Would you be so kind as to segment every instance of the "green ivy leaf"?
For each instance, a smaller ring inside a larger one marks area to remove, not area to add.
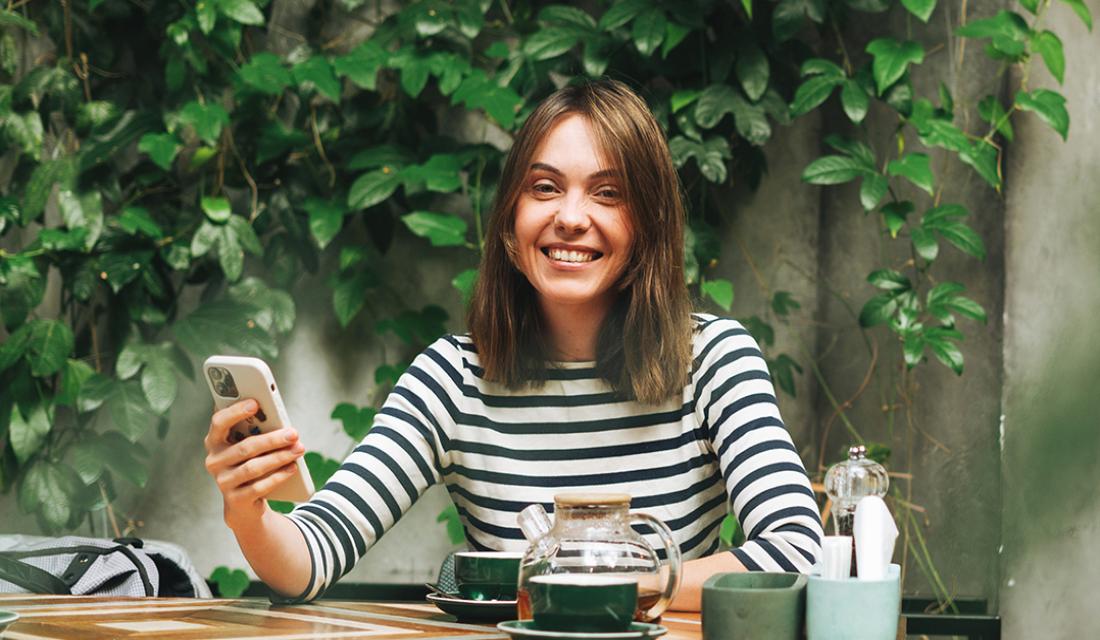
[[[881,95],[904,75],[910,64],[919,64],[923,62],[924,54],[923,48],[919,43],[912,41],[899,42],[892,37],[874,39],[866,46],[866,51],[873,56],[872,70],[878,94]]]
[[[329,243],[342,229],[345,209],[344,204],[333,201],[327,201],[312,197],[303,202],[303,206],[309,217],[309,227],[320,248],[325,248]]]
[[[171,134],[160,134],[146,133],[139,141],[138,150],[149,155],[153,162],[166,171],[170,171],[175,157],[181,146],[178,140]]]
[[[1070,123],[1070,118],[1065,106],[1065,98],[1060,93],[1044,89],[1035,89],[1029,93],[1021,91],[1016,94],[1016,105],[1021,109],[1034,112],[1042,120],[1057,132],[1065,140],[1068,135],[1068,130]]]
[[[702,92],[694,89],[682,89],[673,92],[670,98],[670,106],[672,113],[677,113],[697,100]]]
[[[191,101],[182,108],[179,114],[180,122],[193,127],[197,136],[209,145],[216,145],[223,127],[229,124],[229,116],[223,107],[215,103],[203,104],[196,101]]]
[[[958,313],[966,317],[982,322],[983,324],[987,323],[987,316],[985,311],[979,303],[963,296],[955,296],[944,302],[945,306]]]
[[[217,587],[218,596],[224,598],[237,598],[244,594],[248,587],[250,582],[247,573],[240,569],[231,569],[225,566],[216,567],[210,576],[210,581],[215,583]]]
[[[437,523],[446,523],[446,528],[449,542],[453,545],[457,545],[466,541],[465,532],[456,506],[453,503],[441,511],[436,520]]]
[[[408,185],[423,182],[428,190],[443,193],[453,192],[461,188],[460,172],[462,168],[462,161],[455,154],[434,154],[427,162],[422,165],[408,167],[401,172],[401,178],[408,190]]]
[[[907,201],[889,203],[882,208],[882,213],[891,238],[896,238],[898,233],[905,223],[908,214],[912,212],[914,208],[913,204]]]
[[[875,173],[876,161],[874,153],[867,144],[857,140],[846,138],[835,134],[831,134],[826,137],[825,142],[831,147],[841,152],[855,160],[869,173]]]
[[[800,75],[804,77],[818,75],[829,77],[838,80],[844,80],[846,75],[841,67],[834,62],[830,60],[822,58],[812,58],[805,61],[800,68]]]
[[[391,196],[401,183],[401,177],[399,173],[388,166],[381,169],[366,173],[357,178],[351,186],[348,197],[348,206],[355,210],[366,209],[382,202]]]
[[[142,390],[151,408],[158,414],[164,414],[170,409],[176,398],[178,389],[178,384],[171,360],[163,348],[154,348],[149,350],[141,378]]]
[[[31,322],[24,354],[31,367],[31,374],[36,377],[43,377],[52,375],[61,370],[74,346],[74,337],[70,328],[63,323],[53,320],[38,319]]]
[[[429,239],[430,243],[435,247],[454,246],[462,246],[466,242],[465,238],[468,226],[465,220],[452,214],[443,214],[426,211],[416,211],[401,217],[402,222],[417,236]]]
[[[835,88],[845,82],[842,78],[837,78],[830,75],[813,75],[799,86],[790,107],[790,113],[792,117],[797,117],[809,112],[824,102],[831,95]]]
[[[146,208],[136,206],[126,206],[117,219],[120,228],[130,235],[137,235],[141,234],[153,239],[162,239],[163,232]]]
[[[978,234],[965,224],[960,222],[938,224],[934,229],[946,240],[968,255],[984,260],[986,252],[983,242]]]
[[[751,103],[739,94],[735,94],[731,103],[735,121],[735,128],[740,135],[751,144],[755,146],[760,146],[767,142],[771,135],[772,131],[763,105]]]
[[[414,159],[412,153],[403,147],[388,144],[384,144],[362,150],[353,156],[346,165],[347,169],[358,170],[378,168],[389,166],[391,170],[395,170],[411,163]]]
[[[257,307],[235,300],[221,299],[205,303],[190,314],[172,325],[172,330],[180,344],[194,356],[205,357],[212,353],[241,353],[274,360],[278,353],[278,348],[270,334],[262,328],[256,320],[259,311]]]
[[[256,53],[238,72],[238,77],[249,87],[264,94],[275,95],[280,93],[284,89],[292,84],[293,78],[290,71],[285,68],[279,58],[274,54],[266,52]]]
[[[915,227],[911,229],[911,240],[915,251],[920,257],[929,262],[934,261],[938,255],[939,247],[937,240],[932,232],[921,227]]]
[[[454,277],[451,282],[452,286],[460,292],[464,304],[468,304],[472,296],[474,286],[476,282],[478,271],[477,269],[466,269]]]
[[[341,86],[332,65],[324,56],[316,55],[295,65],[292,70],[293,77],[300,88],[307,89],[314,89],[334,102],[339,102],[341,95]]]
[[[740,530],[738,520],[734,514],[728,513],[721,522],[719,533],[719,538],[726,547],[731,547],[735,546],[734,541],[737,534]],[[751,0],[743,0],[743,2],[751,7]]]
[[[911,13],[923,22],[927,23],[936,6],[936,0],[901,0],[901,4]]]
[[[11,26],[16,27],[28,32],[31,36],[38,36],[38,26],[32,21],[13,11],[9,10],[0,9],[0,27],[4,27]]]
[[[925,342],[939,361],[950,368],[958,375],[963,374],[964,362],[963,355],[955,344],[939,334],[934,334],[932,329],[925,333]]]
[[[898,304],[894,294],[890,292],[884,292],[870,298],[865,304],[861,310],[859,317],[859,324],[863,327],[870,327],[885,323],[887,322],[897,309]]]
[[[150,426],[156,423],[157,415],[148,403],[140,384],[134,380],[115,385],[114,391],[107,401],[107,405],[114,427],[121,431],[131,442],[136,442]]]
[[[892,160],[887,167],[888,175],[904,177],[930,195],[934,194],[934,178],[930,166],[930,158],[924,153],[910,153],[897,160]]]
[[[597,27],[597,22],[592,16],[580,8],[557,4],[544,6],[538,13],[538,21],[549,24],[578,27],[582,29],[595,31]]]
[[[833,155],[819,158],[807,166],[802,175],[802,180],[811,184],[822,185],[831,185],[844,183],[869,174],[878,175],[868,171],[863,163],[850,157]]]
[[[205,0],[209,2],[216,2],[219,12],[229,18],[242,24],[255,26],[264,24],[264,17],[262,13],[252,0]]]
[[[321,454],[314,452],[308,452],[303,456],[316,490],[320,490],[329,480],[334,473],[340,468],[340,461],[326,458]]]
[[[753,16],[752,7],[752,0],[742,0],[742,7],[746,13],[746,14],[751,20]]]
[[[344,432],[356,442],[362,440],[373,426],[374,418],[377,413],[375,409],[368,407],[359,408],[349,403],[340,403],[333,410],[330,417],[341,421]]]
[[[691,28],[681,25],[674,21],[667,21],[666,31],[661,48],[661,54],[662,58],[667,58],[668,54],[688,36],[692,32]]]
[[[229,201],[225,198],[205,196],[201,198],[201,207],[204,213],[210,221],[221,224],[227,222],[231,214],[231,209]]]
[[[790,292],[784,291],[777,291],[774,295],[771,304],[773,310],[778,316],[783,317],[787,316],[792,310],[800,309],[801,305],[795,300]]]
[[[605,31],[609,31],[623,25],[632,20],[652,4],[649,0],[616,0],[608,10],[603,14],[598,22],[599,29]]]
[[[1006,117],[1006,112],[1000,102],[995,96],[989,95],[984,98],[979,104],[979,114],[981,118],[992,125],[997,126],[997,131],[1001,133],[1007,141],[1012,142],[1014,139],[1014,133],[1010,119]]]
[[[664,12],[661,8],[654,6],[641,13],[633,22],[632,36],[635,46],[640,54],[645,57],[649,57],[660,45],[664,38],[667,26],[667,20]]]
[[[724,84],[711,84],[699,96],[694,110],[695,122],[705,129],[710,129],[717,125],[727,113],[732,113],[734,109],[733,104],[735,99],[739,97],[733,88]]]
[[[860,202],[865,211],[871,211],[875,209],[888,190],[889,184],[888,179],[883,175],[876,173],[868,173],[863,176],[860,188]]]
[[[912,287],[911,281],[901,273],[895,270],[889,269],[881,269],[875,271],[868,275],[867,281],[877,288],[892,292],[894,296],[896,293],[910,290]]]
[[[81,232],[84,237],[82,245],[85,251],[91,251],[101,234],[104,224],[104,217],[101,197],[99,191],[92,191],[78,197],[71,191],[67,189],[60,189],[58,195],[58,203],[65,225],[74,232]]]
[[[550,27],[541,29],[525,40],[521,49],[525,55],[534,61],[547,60],[561,55],[572,49],[580,41],[581,33],[572,28],[556,27]]]
[[[786,354],[782,354],[774,360],[768,361],[769,370],[773,378],[776,382],[777,386],[789,395],[793,397],[797,397],[793,371],[797,371],[800,375],[803,371],[800,365]]]
[[[73,526],[72,520],[77,507],[77,499],[82,485],[79,478],[71,468],[61,463],[39,459],[27,469],[19,489],[19,505],[26,513],[37,513],[39,523],[46,532],[51,534]]]
[[[1049,30],[1045,30],[1032,38],[1032,46],[1041,56],[1049,71],[1059,84],[1063,84],[1065,65],[1063,46],[1058,36]]]
[[[847,116],[853,123],[858,124],[864,119],[869,108],[869,97],[866,91],[855,80],[849,80],[844,83],[841,93],[841,101],[844,111]]]
[[[60,385],[57,393],[54,398],[54,404],[75,407],[84,382],[93,376],[95,372],[88,364],[80,360],[68,359],[61,373]],[[0,364],[0,372],[4,365]]]
[[[1000,191],[1001,185],[1001,179],[999,163],[998,150],[995,146],[984,141],[977,141],[967,149],[959,153],[960,160],[974,168],[994,189]]]
[[[8,435],[12,450],[20,464],[26,463],[43,445],[51,428],[51,420],[47,407],[40,402],[35,402],[26,414],[18,404],[13,407],[8,428]]]
[[[389,53],[380,45],[372,40],[367,40],[346,55],[336,57],[333,61],[333,69],[338,75],[347,77],[351,82],[360,87],[371,91],[375,90],[378,70],[386,64],[389,58]]]
[[[32,259],[24,257],[16,257],[0,261],[0,313],[3,317],[5,327],[10,331],[22,324],[27,314],[41,302],[45,291],[45,280],[40,274]]]
[[[922,335],[916,332],[906,334],[903,343],[903,354],[907,369],[911,369],[919,364],[923,359],[923,355],[925,348],[925,341]]]
[[[333,287],[333,310],[342,327],[347,327],[350,322],[362,309],[367,291],[376,284],[376,278],[370,271],[361,268],[352,272],[351,274],[341,275]]]
[[[1075,12],[1091,33],[1092,28],[1092,18],[1090,9],[1084,2],[1083,0],[1061,0],[1066,4]]]
[[[254,307],[253,319],[255,323],[269,333],[285,334],[290,332],[294,326],[296,318],[296,308],[292,297],[285,291],[270,287],[259,278],[249,277],[229,287],[228,292],[229,298]]]
[[[707,297],[711,298],[719,307],[728,312],[732,305],[734,298],[734,291],[732,282],[724,279],[714,279],[703,281],[700,286],[702,293]]]

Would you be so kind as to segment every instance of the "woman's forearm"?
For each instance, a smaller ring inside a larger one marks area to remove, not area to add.
[[[681,611],[700,611],[701,605],[702,587],[707,578],[718,573],[747,571],[734,554],[727,552],[721,552],[714,555],[684,562],[682,566],[683,575],[680,588],[676,597],[670,606],[670,610]]]
[[[297,597],[307,588],[311,573],[311,564],[309,550],[300,529],[287,517],[268,508],[262,517],[248,526],[231,527],[249,564],[263,582],[280,595],[287,597]]]

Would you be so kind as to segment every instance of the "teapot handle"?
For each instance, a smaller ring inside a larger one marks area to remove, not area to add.
[[[647,620],[655,620],[669,607],[679,588],[681,580],[681,555],[679,546],[675,541],[670,530],[664,522],[646,513],[633,513],[632,518],[637,521],[642,521],[653,529],[659,536],[666,551],[666,564],[669,570],[668,577],[660,598],[657,603],[644,614]]]

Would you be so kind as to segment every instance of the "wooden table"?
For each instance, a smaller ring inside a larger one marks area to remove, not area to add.
[[[302,640],[347,638],[371,638],[378,640],[500,640],[509,638],[490,625],[460,623],[429,603],[322,601],[307,605],[278,606],[261,599],[212,599],[66,597],[27,595],[0,595],[0,610],[17,612],[21,618],[0,634],[4,640],[58,640],[62,639],[103,640],[120,638],[161,639],[229,639]],[[673,613],[661,621],[670,631],[662,640],[701,640],[699,614]]]

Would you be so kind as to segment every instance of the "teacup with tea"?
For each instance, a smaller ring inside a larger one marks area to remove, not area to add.
[[[533,576],[526,586],[535,627],[542,630],[590,633],[619,632],[628,630],[635,615],[638,602],[638,584],[636,579],[619,575],[584,574],[580,573],[562,573]]]
[[[481,551],[456,552],[454,557],[455,569],[455,578],[461,597],[470,600],[515,600],[517,595],[517,584],[522,554],[517,552]]]

